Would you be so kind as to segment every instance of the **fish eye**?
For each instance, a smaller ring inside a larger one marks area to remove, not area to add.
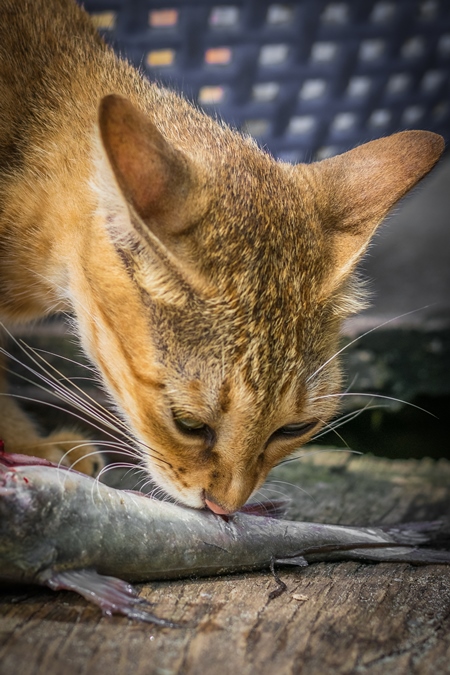
[[[270,442],[276,439],[288,439],[299,438],[311,431],[317,424],[317,420],[312,420],[314,421],[309,421],[298,423],[289,424],[282,427],[273,433],[269,439],[269,443]]]

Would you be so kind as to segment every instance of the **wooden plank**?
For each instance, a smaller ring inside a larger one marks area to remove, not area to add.
[[[102,617],[97,609],[69,592],[55,594],[45,589],[4,588],[0,603],[0,673],[6,675],[101,675],[105,673],[143,675],[198,674],[251,675],[339,673],[450,673],[450,569],[443,566],[412,567],[403,563],[367,565],[351,562],[313,565],[305,569],[283,570],[281,575],[288,585],[288,592],[269,603],[268,592],[275,587],[270,573],[237,575],[221,578],[144,584],[141,595],[155,604],[154,612],[187,625],[180,629],[163,629],[117,617]],[[450,463],[446,461],[390,461],[371,458],[349,458],[343,454],[329,453],[279,467],[272,479],[290,484],[273,483],[273,487],[295,495],[290,516],[334,522],[392,522],[450,514]]]

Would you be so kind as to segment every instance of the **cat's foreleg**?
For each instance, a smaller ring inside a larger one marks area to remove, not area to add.
[[[42,435],[34,422],[21,408],[15,399],[7,393],[7,383],[5,373],[6,362],[4,357],[0,354],[0,438],[4,443],[6,452],[29,455],[44,458],[55,463],[61,463],[66,466],[74,466],[78,471],[91,475],[96,475],[104,465],[104,460],[96,447],[92,444],[80,433],[76,431],[63,429],[54,432],[46,436]]]

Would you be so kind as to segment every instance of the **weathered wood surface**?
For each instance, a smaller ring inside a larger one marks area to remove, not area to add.
[[[128,675],[213,674],[250,675],[349,673],[383,674],[450,673],[450,568],[435,565],[417,568],[404,564],[367,565],[352,562],[312,565],[307,568],[280,572],[288,587],[288,592],[269,603],[267,594],[275,585],[270,573],[237,575],[222,578],[145,584],[141,594],[155,603],[155,613],[188,624],[182,629],[163,629],[117,617],[102,617],[97,609],[70,592],[56,594],[44,589],[2,589],[0,597],[0,674],[5,675]],[[436,463],[427,460],[391,462],[369,458],[350,458],[343,454],[322,454],[279,468],[273,478],[300,486],[291,488],[283,482],[273,483],[273,488],[293,495],[290,517],[345,523],[383,523],[450,516],[450,463],[443,459]]]

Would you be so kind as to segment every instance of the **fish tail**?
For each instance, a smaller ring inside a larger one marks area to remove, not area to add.
[[[378,528],[387,534],[397,543],[412,546],[425,546],[436,547],[440,549],[450,549],[450,521],[444,518],[432,521],[423,521],[413,522],[384,526]]]

